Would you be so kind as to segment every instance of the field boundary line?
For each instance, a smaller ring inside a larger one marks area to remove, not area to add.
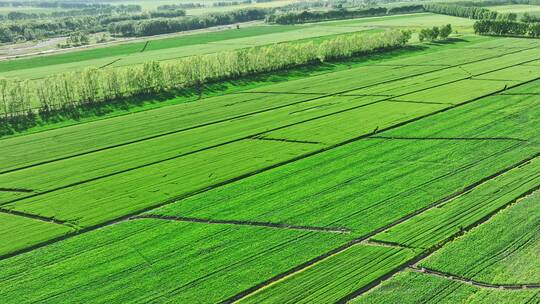
[[[24,193],[31,193],[35,192],[34,190],[19,188],[0,188],[0,192],[7,192]]]
[[[152,214],[143,214],[130,218],[130,220],[145,219],[150,219],[170,221],[187,222],[196,223],[229,225],[242,226],[249,226],[273,228],[279,229],[296,230],[306,231],[323,232],[344,234],[348,234],[352,232],[352,230],[345,228],[322,227],[298,225],[293,225],[282,223],[263,222],[251,221],[227,220],[223,220],[207,219],[175,216]]]
[[[501,211],[518,203],[523,199],[540,189],[540,185],[526,191],[495,210],[485,215],[485,216],[445,239],[439,243],[424,251],[423,253],[403,264],[399,267],[382,276],[376,280],[341,299],[338,303],[344,304],[368,292],[396,274],[405,270],[411,266],[416,265],[443,247],[476,227],[481,225],[490,220],[495,215]]]
[[[493,289],[505,290],[534,289],[540,289],[540,283],[511,284],[494,284],[475,280],[464,277],[450,273],[434,270],[426,267],[410,266],[408,268],[416,272],[432,276],[435,276],[447,279],[453,281],[467,284],[475,286],[482,288]]]
[[[272,108],[265,109],[242,114],[235,116],[188,127],[157,134],[133,140],[96,149],[65,156],[11,169],[0,171],[0,175],[34,167],[45,164],[65,160],[71,158],[103,151],[140,142],[166,136],[173,134],[207,126],[231,120],[245,117],[294,105],[302,103],[346,93],[375,86],[403,80],[408,78],[420,76],[449,69],[463,65],[475,63],[508,55],[512,55],[521,52],[532,49],[536,49],[536,47],[532,47],[530,48],[522,49],[504,54],[478,59],[465,63],[461,63],[457,65],[450,66],[439,69],[426,72],[422,72],[376,83],[342,91],[314,97],[315,98],[300,101]],[[492,72],[537,60],[538,59],[533,59],[517,64],[489,71],[488,73]],[[414,93],[419,91],[413,91],[415,92],[394,96],[397,97]],[[468,78],[464,78],[459,80],[446,83],[444,84],[448,84],[466,79]],[[328,74],[335,73],[339,71],[328,73]],[[226,96],[226,94],[220,96]]]
[[[283,142],[293,143],[312,144],[317,145],[321,145],[324,143],[312,141],[307,141],[290,139],[280,138],[273,138],[261,136],[254,136],[250,138],[254,140],[272,141]]]
[[[528,140],[518,138],[506,137],[476,137],[478,138],[470,137],[411,137],[389,136],[371,136],[370,138],[375,139],[398,140],[429,140],[452,141],[511,141],[528,142]]]
[[[114,64],[115,63],[121,60],[123,58],[118,58],[114,60],[113,61],[106,64],[102,66],[98,67],[98,69],[102,69]]]
[[[392,98],[386,101],[391,102],[403,103],[422,104],[432,104],[449,105],[456,105],[453,103],[433,102],[423,101],[414,101],[404,100],[394,99]],[[408,93],[405,95],[413,94],[417,92],[413,92],[412,93]],[[462,78],[460,81],[463,80]],[[400,96],[405,96],[403,95],[402,95]],[[397,96],[395,97],[400,97],[398,96]]]
[[[344,251],[356,244],[368,241],[374,236],[400,224],[424,212],[435,208],[444,203],[464,194],[485,183],[489,178],[485,178],[468,186],[463,189],[414,212],[410,213],[395,221],[372,231],[348,243],[303,264],[297,266],[268,280],[250,288],[222,302],[228,304],[236,302],[262,289],[275,282],[294,275],[300,272],[314,264],[324,260],[329,257]],[[369,284],[342,299],[337,303],[345,303],[378,285],[382,281],[387,278],[409,266],[414,264],[423,259],[425,252],[408,262]],[[530,159],[523,160],[498,172],[490,177],[494,178],[522,165],[539,156],[540,152]],[[468,230],[468,227],[462,231]],[[358,291],[361,293],[357,295]]]
[[[7,214],[20,217],[24,217],[30,219],[60,225],[71,228],[72,228],[76,230],[79,228],[75,225],[74,225],[68,221],[58,220],[60,219],[51,218],[34,214],[13,210],[2,208],[0,208],[0,213]]]

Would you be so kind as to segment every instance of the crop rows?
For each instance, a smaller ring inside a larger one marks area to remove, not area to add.
[[[526,65],[540,55],[528,39],[521,49],[456,50],[433,55],[433,66],[420,65],[426,58],[405,58],[401,65],[366,66],[216,98],[2,141],[0,185],[4,189],[25,189],[32,192],[0,191],[0,216],[14,223],[0,234],[0,241],[14,232],[24,236],[20,242],[0,248],[0,290],[7,301],[71,302],[104,301],[160,301],[166,299],[190,303],[240,300],[247,302],[333,302],[348,299],[416,260],[430,250],[451,240],[538,186],[538,108],[533,95],[504,95],[538,90],[537,71]],[[412,280],[448,280],[408,271],[398,275]],[[49,232],[25,237],[39,226]],[[463,283],[450,281],[452,288],[461,288]]]
[[[403,303],[421,302],[426,303],[454,303],[458,302],[477,303],[536,303],[540,298],[539,274],[537,270],[538,236],[538,191],[499,213],[491,220],[445,246],[414,268],[398,274],[372,291],[356,299],[351,303],[374,303],[399,301]]]

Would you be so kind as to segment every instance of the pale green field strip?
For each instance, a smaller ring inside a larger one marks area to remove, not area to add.
[[[450,105],[429,104],[416,104],[387,101],[386,101],[367,107],[330,116],[267,133],[263,135],[272,138],[280,138],[290,140],[314,141],[323,143],[329,145],[348,140],[367,134],[388,128],[403,122],[432,113],[446,108]]]
[[[225,96],[217,98],[206,99],[207,103],[193,103],[174,106],[82,125],[59,129],[42,133],[4,140],[0,152],[1,163],[0,167],[2,171],[10,170],[67,156],[79,154],[133,141],[143,140],[147,137],[179,130],[271,108],[290,103],[288,99],[293,98],[300,102],[304,97],[299,96],[295,97],[290,96],[285,99],[269,96],[264,98],[247,96],[245,100],[237,100],[238,96]],[[406,77],[411,76],[418,70],[419,74],[437,68],[431,67],[409,67],[396,69],[395,76],[390,76],[389,70],[393,67],[366,67],[324,75],[309,78],[310,82],[303,80],[293,81],[288,84],[290,92],[302,86],[309,87],[322,87],[332,78],[337,87],[327,86],[325,94],[345,89],[351,89],[356,85],[363,87]],[[371,76],[369,78],[356,76],[364,73]],[[62,137],[62,147],[58,147],[58,139]],[[250,99],[257,102],[241,103]],[[177,127],[171,130],[171,124]],[[224,112],[231,114],[223,116]],[[109,136],[113,131],[115,136]],[[180,111],[185,115],[178,115]],[[118,130],[121,125],[122,129]]]
[[[450,243],[421,263],[421,267],[425,267],[477,281],[500,285],[522,285],[535,284],[540,286],[540,192],[535,193],[496,215],[488,222],[474,229],[465,235]]]
[[[352,304],[377,304],[381,303],[396,304],[414,304],[418,303],[435,304],[488,304],[499,303],[528,304],[540,302],[540,291],[536,290],[499,290],[483,288],[464,283],[458,282],[444,278],[421,273],[411,270],[407,270],[396,275],[371,291],[349,302]]]
[[[249,287],[316,257],[321,254],[349,241],[348,235],[342,234],[309,232],[293,230],[226,225],[213,225],[144,219],[124,222],[79,236],[18,256],[0,262],[0,302],[5,303],[38,302],[43,303],[68,302],[72,303],[143,302],[161,302],[167,300],[179,303],[217,303]],[[232,282],[224,287],[223,282]]]
[[[0,204],[12,199],[33,196],[44,192],[104,176],[172,160],[214,147],[214,148],[243,139],[247,139],[269,130],[300,123],[304,121],[328,116],[338,112],[358,108],[357,110],[351,110],[358,118],[367,117],[374,111],[378,111],[382,108],[378,105],[368,106],[382,97],[327,97],[267,112],[257,114],[237,120],[231,120],[157,138],[94,153],[87,154],[57,162],[53,162],[0,175],[0,183],[3,187],[20,188],[14,185],[24,185],[34,190],[30,193],[22,192],[8,192],[0,196]],[[407,105],[409,109],[397,112],[391,108],[389,115],[394,114],[393,118],[402,121],[411,117],[419,111],[413,106]],[[381,121],[394,123],[385,117],[376,117]],[[322,149],[322,144],[313,147]],[[382,103],[383,109],[389,106]],[[358,114],[360,110],[365,114]],[[47,179],[42,178],[47,175]]]
[[[383,247],[369,246],[358,244],[311,266],[302,271],[274,283],[242,299],[237,303],[336,303],[342,298],[401,265],[415,256],[412,250]]]
[[[506,206],[532,189],[540,187],[540,158],[536,157],[528,163],[524,164],[490,180],[470,191],[433,209],[428,210],[401,224],[373,237],[374,240],[403,245],[407,247],[426,249],[432,248],[442,243],[451,237],[482,219]]]
[[[182,42],[180,39],[177,47],[172,47],[154,50],[150,49],[143,52],[135,51],[118,56],[113,56],[107,55],[106,48],[100,50],[98,58],[37,67],[21,64],[24,68],[0,72],[0,77],[26,79],[34,79],[41,78],[55,74],[78,70],[90,67],[98,68],[102,67],[113,68],[141,64],[150,60],[155,61],[165,61],[184,57],[228,51],[257,46],[307,39],[365,31],[367,33],[373,29],[360,26],[342,27],[335,27],[316,25],[303,25],[301,26],[286,26],[283,31],[274,31],[278,33],[261,34],[260,35],[206,42],[205,43],[182,46]],[[159,41],[150,41],[151,44],[159,44]],[[51,55],[65,57],[70,55],[63,54],[61,55]],[[74,54],[73,57],[82,56],[79,54]]]
[[[38,220],[0,212],[0,225],[2,228],[0,234],[0,255],[30,247],[37,244],[66,235],[74,231],[72,228],[54,223],[50,223]]]
[[[428,13],[417,13],[413,14],[409,14],[389,16],[361,18],[346,20],[326,22],[326,24],[337,27],[359,25],[373,27],[397,27],[402,28],[407,27],[416,28],[420,28],[445,25],[450,23],[454,28],[464,28],[469,29],[468,32],[472,32],[470,29],[474,23],[474,21],[470,19],[443,15]]]

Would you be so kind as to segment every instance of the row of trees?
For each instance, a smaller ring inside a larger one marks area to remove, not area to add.
[[[288,24],[297,24],[311,22],[317,22],[331,20],[345,19],[365,17],[380,16],[391,14],[396,14],[418,12],[424,11],[423,6],[421,5],[411,5],[407,6],[401,6],[388,9],[385,7],[377,7],[373,8],[352,10],[342,9],[338,9],[323,11],[311,11],[291,12],[272,14],[266,18],[267,23]]]
[[[436,26],[435,27],[422,29],[419,33],[419,39],[422,43],[425,40],[431,41],[439,39],[446,39],[452,32],[452,28],[451,24],[447,24],[447,25],[440,27],[440,28]]]
[[[453,4],[446,4],[431,3],[423,5],[426,11],[435,13],[467,18],[481,20],[481,19],[500,20],[508,20],[512,21],[516,19],[517,15],[512,13],[502,14],[490,10],[485,8],[479,7],[473,7],[461,6]]]
[[[519,36],[540,37],[540,23],[526,23],[510,21],[500,20],[480,20],[474,23],[474,27],[475,33],[482,35],[512,36]]]
[[[131,37],[134,36],[147,36],[178,32],[236,23],[264,19],[269,11],[265,9],[242,9],[234,11],[221,13],[213,13],[201,16],[189,16],[181,18],[172,18],[168,19],[162,18],[137,21],[127,21],[110,24],[108,28],[109,32],[114,35]]]
[[[5,22],[0,24],[0,43],[41,39],[58,36],[67,35],[76,31],[91,33],[106,31],[109,24],[121,22],[134,22],[142,20],[147,20],[167,18],[175,18],[185,16],[185,10],[173,10],[169,11],[159,11],[131,14],[124,14],[102,15],[73,17],[40,19],[21,21]]]
[[[152,94],[182,88],[197,87],[204,83],[277,70],[354,56],[384,49],[400,47],[406,44],[410,37],[410,33],[397,30],[390,30],[385,32],[371,35],[359,34],[344,35],[318,43],[311,42],[297,43],[285,43],[183,58],[162,63],[150,62],[142,65],[111,69],[89,69],[57,75],[39,80],[27,81],[19,81],[11,79],[0,79],[0,114],[4,121],[8,121],[35,114],[32,105],[39,105],[39,111],[43,116],[55,111],[100,103],[143,94]]]
[[[92,16],[104,15],[125,14],[132,14],[140,12],[140,6],[136,5],[122,5],[120,6],[90,7],[81,9],[72,10],[68,10],[54,11],[47,13],[33,13],[17,11],[8,12],[6,15],[0,15],[0,20],[7,20],[14,21],[38,19],[58,18],[65,17]]]

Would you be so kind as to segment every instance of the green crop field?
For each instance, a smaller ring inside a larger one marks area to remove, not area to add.
[[[0,139],[0,303],[392,303],[540,303],[540,39],[475,36],[469,33],[474,20],[426,13],[294,25],[263,25],[158,39],[65,53],[0,62],[0,77],[35,78],[112,63],[103,68],[137,65],[148,60],[161,60],[292,41],[312,41],[311,49],[328,38],[359,31],[373,37],[389,28],[416,29],[453,23],[454,31],[450,39],[444,40],[380,48],[300,66],[284,61],[284,69],[243,74],[194,84],[192,95],[158,94],[150,90],[135,96],[141,105],[89,119],[52,116],[40,126],[28,125],[0,102],[0,129],[10,124],[17,131]],[[27,112],[27,117],[73,111],[100,105],[89,103]],[[110,2],[143,5],[147,11],[172,1],[138,1]],[[252,4],[272,7],[291,0]],[[60,90],[62,83],[50,82],[52,90]]]

